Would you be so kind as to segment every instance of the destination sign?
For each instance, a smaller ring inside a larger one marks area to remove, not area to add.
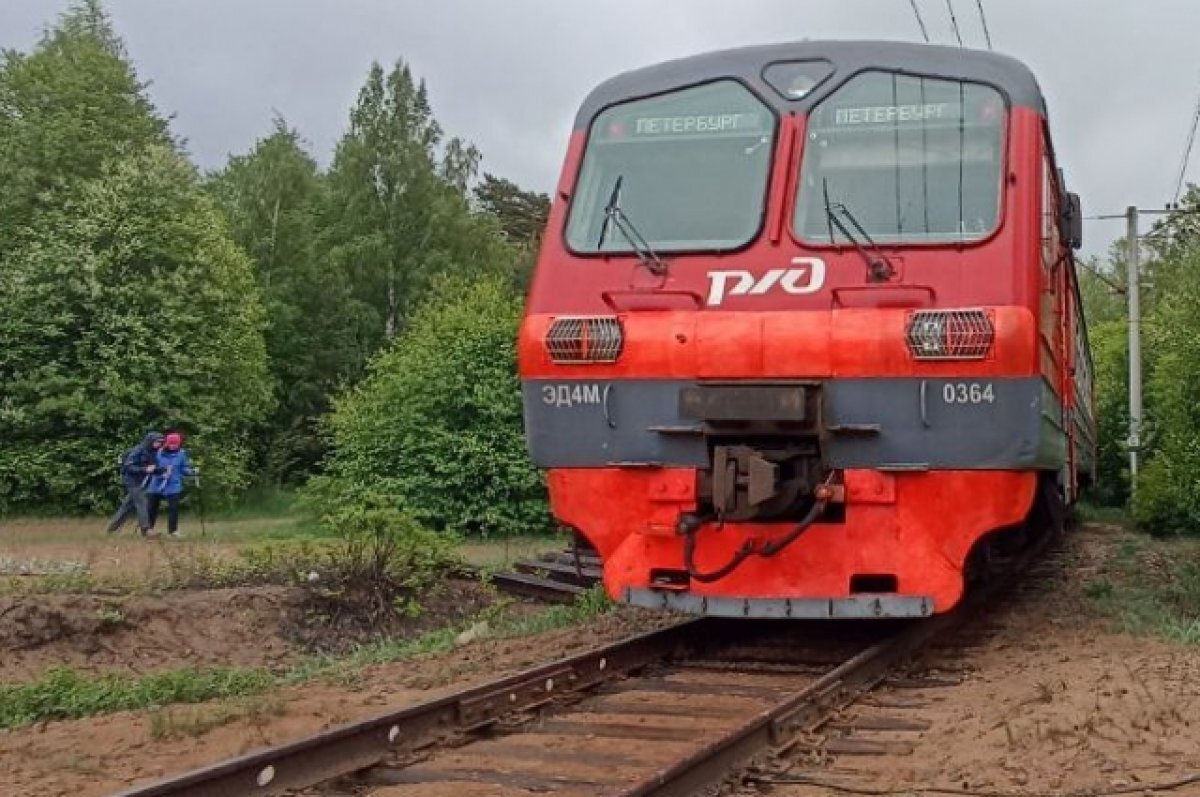
[[[737,133],[754,133],[763,131],[764,127],[761,113],[715,113],[690,115],[639,117],[632,119],[633,135],[645,137],[676,135],[707,135]],[[623,126],[617,125],[610,129],[610,134],[618,137],[627,133]]]
[[[933,120],[955,120],[959,118],[961,107],[958,103],[930,103],[926,104],[891,105],[837,108],[835,112],[834,125],[841,126],[887,124],[895,122],[919,122]]]

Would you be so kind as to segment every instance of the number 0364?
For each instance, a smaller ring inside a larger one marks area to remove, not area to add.
[[[942,396],[945,403],[950,404],[991,404],[995,402],[993,383],[969,383],[959,382],[944,384],[942,390]]]

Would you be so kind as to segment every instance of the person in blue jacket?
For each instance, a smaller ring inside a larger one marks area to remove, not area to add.
[[[126,452],[121,459],[119,468],[125,495],[119,508],[112,518],[107,528],[107,533],[117,533],[130,516],[136,514],[140,533],[144,536],[150,536],[153,523],[149,515],[149,504],[147,494],[147,486],[157,470],[157,454],[163,443],[163,436],[157,432],[149,432],[138,445]]]
[[[191,466],[188,453],[182,446],[182,434],[173,432],[166,435],[164,443],[156,456],[157,474],[150,486],[150,504],[149,513],[151,529],[155,526],[161,501],[166,498],[168,506],[168,534],[173,537],[179,536],[178,528],[179,508],[181,498],[184,491],[184,477],[193,475],[198,471]]]

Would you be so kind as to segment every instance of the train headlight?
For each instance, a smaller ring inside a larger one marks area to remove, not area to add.
[[[920,360],[959,360],[984,359],[990,351],[994,340],[994,327],[988,314],[982,309],[942,310],[917,311],[910,314],[906,325],[906,341],[913,358]]]
[[[623,329],[619,318],[611,316],[557,317],[551,325],[545,339],[546,350],[554,363],[612,363],[618,359],[623,347]]]

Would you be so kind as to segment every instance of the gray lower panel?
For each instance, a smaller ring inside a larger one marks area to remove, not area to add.
[[[1065,438],[1052,420],[1058,404],[1046,404],[1053,396],[1040,377],[997,379],[863,379],[831,380],[823,384],[825,423],[829,428],[878,425],[878,435],[833,435],[827,457],[833,467],[920,467],[947,469],[995,469],[1060,468],[1065,454]]]
[[[828,380],[821,384],[824,425],[833,430],[824,448],[829,465],[840,468],[942,469],[1059,469],[1065,459],[1065,436],[1057,399],[1040,377],[987,379],[893,378]],[[699,383],[692,380],[526,380],[523,384],[525,426],[533,461],[542,468],[599,467],[614,465],[701,467],[708,464],[708,453],[699,422],[680,415],[679,390]]]
[[[653,464],[684,467],[702,467],[708,464],[708,453],[697,422],[680,418],[678,407],[680,388],[696,384],[692,381],[660,380],[528,380],[523,383],[525,429],[533,460],[540,467],[601,467],[613,464]]]
[[[844,598],[811,598],[779,599],[724,597],[707,597],[693,594],[626,588],[623,601],[631,605],[662,610],[672,610],[695,615],[768,619],[867,619],[928,617],[933,614],[933,599],[926,596],[874,595],[857,595]]]

